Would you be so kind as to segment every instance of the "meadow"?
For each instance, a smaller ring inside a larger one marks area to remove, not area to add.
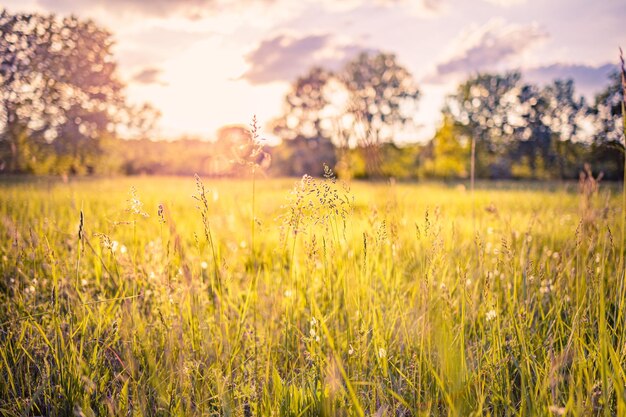
[[[0,189],[0,414],[8,416],[39,415],[120,415],[431,416],[553,416],[626,415],[626,346],[622,185],[597,184],[591,177],[579,184],[479,183],[473,194],[463,184],[419,183],[342,183],[329,173],[325,179],[211,180],[166,177],[58,180],[50,179],[3,179]]]

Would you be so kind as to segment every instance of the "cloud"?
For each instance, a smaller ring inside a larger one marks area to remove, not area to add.
[[[39,3],[47,9],[65,13],[81,11],[90,11],[96,9],[103,9],[111,13],[124,12],[163,17],[173,14],[180,14],[192,19],[201,17],[206,13],[210,11],[216,11],[219,7],[218,0],[39,0]]]
[[[325,9],[332,12],[340,12],[351,11],[361,7],[368,8],[396,8],[400,7],[409,12],[422,17],[431,17],[439,15],[448,9],[448,0],[343,0],[339,1],[335,0],[309,0],[309,3],[320,5]]]
[[[523,71],[524,79],[529,82],[537,84],[544,85],[549,83],[556,79],[573,79],[577,92],[589,98],[591,98],[608,84],[608,78],[611,73],[617,71],[616,65],[610,64],[595,66],[580,64],[574,64],[554,63],[554,64],[531,68]]]
[[[526,3],[526,0],[484,0],[484,1],[492,4],[498,6],[505,7],[509,7],[518,5]]]
[[[453,43],[453,47],[448,58],[436,66],[436,73],[428,78],[428,82],[441,82],[450,76],[470,73],[478,71],[495,70],[503,64],[520,55],[539,42],[548,38],[547,32],[536,24],[521,25],[517,24],[507,24],[501,19],[494,19],[483,26],[464,31]]]
[[[148,67],[143,69],[137,73],[132,77],[132,81],[141,84],[153,84],[166,85],[160,79],[160,75],[162,74],[162,70],[158,68],[154,67]]]
[[[192,19],[200,19],[212,14],[241,11],[251,8],[258,8],[275,11],[293,8],[296,3],[292,0],[32,0],[48,10],[63,13],[103,11],[110,14],[125,13],[156,17],[170,17],[174,15],[182,16]],[[363,6],[377,6],[386,7],[409,6],[420,14],[433,15],[443,10],[447,0],[307,0],[301,0],[301,6],[315,4],[332,11],[341,10],[351,10]]]
[[[348,60],[367,48],[360,45],[343,41],[330,34],[313,34],[300,37],[287,34],[280,34],[262,42],[245,56],[249,69],[243,74],[242,78],[246,79],[253,84],[261,84],[276,81],[290,81],[314,66],[320,66],[332,70],[337,69]]]

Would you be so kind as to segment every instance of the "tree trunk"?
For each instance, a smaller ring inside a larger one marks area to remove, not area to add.
[[[472,136],[471,147],[470,171],[470,189],[473,195],[474,190],[475,176],[475,153],[476,143],[475,138],[476,137]]]

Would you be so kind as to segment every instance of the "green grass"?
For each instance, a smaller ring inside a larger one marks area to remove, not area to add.
[[[450,416],[626,415],[626,308],[621,200],[618,188],[602,187],[599,193],[581,197],[575,185],[525,188],[523,184],[479,184],[473,198],[463,187],[434,184],[352,184],[350,191],[330,180],[309,180],[294,187],[294,180],[257,180],[253,195],[251,181],[205,181],[205,198],[192,178],[130,178],[63,182],[49,180],[0,182],[0,415],[34,415],[329,415]],[[129,202],[133,186],[137,201]]]

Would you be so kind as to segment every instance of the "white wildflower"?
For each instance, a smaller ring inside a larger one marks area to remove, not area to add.
[[[552,290],[552,283],[550,280],[546,280],[541,282],[540,293],[543,294],[549,294]]]
[[[387,352],[385,348],[381,347],[378,350],[378,356],[381,360],[382,359],[386,358],[387,354]]]

